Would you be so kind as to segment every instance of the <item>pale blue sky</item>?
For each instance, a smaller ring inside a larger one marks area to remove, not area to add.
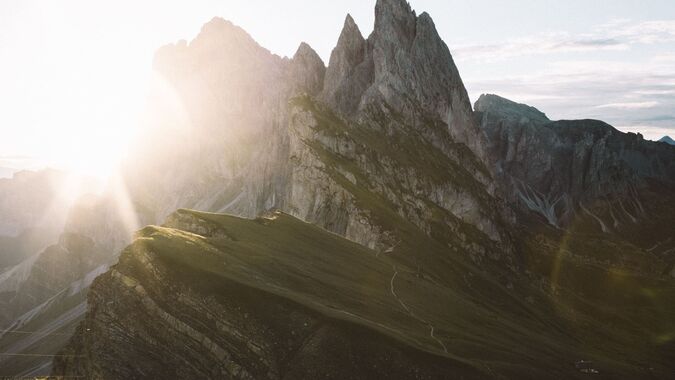
[[[195,37],[202,24],[218,15],[244,27],[260,44],[280,55],[292,55],[301,41],[309,42],[326,61],[337,39],[346,13],[351,13],[366,36],[372,30],[374,1],[317,1],[208,0],[198,1],[173,1],[7,0],[0,2],[0,135],[0,167],[21,165],[21,156],[37,157],[45,162],[69,166],[84,156],[105,155],[118,156],[136,125],[137,116],[142,106],[154,51],[162,44]],[[497,93],[538,107],[552,118],[601,118],[623,130],[640,131],[649,139],[675,133],[675,0],[471,0],[412,0],[411,4],[419,13],[427,10],[453,53],[472,99],[484,92]]]

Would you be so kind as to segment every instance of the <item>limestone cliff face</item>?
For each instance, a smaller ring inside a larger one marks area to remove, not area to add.
[[[478,249],[468,249],[473,254],[485,255],[488,250],[494,255],[508,255],[508,238],[505,234],[506,217],[499,212],[502,207],[475,176],[476,172],[488,176],[486,169],[463,144],[448,144],[445,152],[440,150],[394,113],[387,110],[377,113],[373,110],[359,123],[344,121],[326,107],[306,98],[298,100],[291,118],[291,157],[294,167],[291,177],[291,193],[287,206],[290,213],[368,246],[383,249],[396,245],[397,228],[386,222],[382,209],[393,209],[400,216],[432,235],[432,225],[441,225],[449,231],[445,238],[465,248],[478,245]],[[469,236],[462,231],[468,229],[478,232]],[[382,135],[387,135],[388,142],[380,140]],[[453,152],[449,158],[446,152]]]
[[[172,128],[161,115],[153,114],[153,126],[143,140],[160,138],[154,146],[140,144],[136,155],[139,159],[129,166],[125,179],[133,200],[153,212],[158,223],[178,207],[187,207],[216,211],[225,211],[252,216],[274,205],[284,192],[286,171],[283,158],[286,154],[287,138],[284,130],[287,123],[287,103],[292,94],[305,86],[316,86],[322,73],[301,72],[303,67],[316,68],[318,63],[305,47],[300,49],[294,61],[284,60],[261,47],[244,31],[227,21],[217,18],[206,24],[194,41],[163,47],[156,55],[155,68],[164,79],[168,98],[157,97],[156,102],[175,102],[183,115],[177,115],[182,124]],[[150,188],[167,190],[148,192]]]
[[[295,93],[300,93],[304,92],[312,96],[318,94],[323,88],[326,70],[324,63],[315,51],[307,44],[302,42],[291,61],[291,80],[295,87]]]
[[[144,210],[146,221],[160,223],[174,210],[181,207],[253,217],[271,209],[279,209],[368,246],[386,249],[395,243],[394,231],[379,221],[360,193],[363,188],[395,206],[398,213],[430,233],[437,216],[456,232],[466,228],[478,230],[477,234],[457,233],[464,247],[479,245],[482,256],[506,239],[504,208],[494,198],[494,181],[481,160],[484,137],[473,121],[467,95],[446,45],[441,41],[428,14],[417,17],[406,2],[386,0],[377,2],[375,30],[366,41],[349,15],[327,68],[309,45],[302,43],[293,59],[283,59],[262,48],[241,29],[222,19],[212,19],[192,42],[166,46],[157,53],[155,65],[184,110],[184,125],[171,129],[160,117],[144,140],[158,143],[141,145],[124,178],[133,203]],[[392,148],[379,144],[378,139],[395,137],[406,154],[399,157]]]
[[[540,213],[552,224],[558,226],[568,225],[576,214],[586,214],[595,216],[602,230],[608,232],[628,222],[632,224],[639,219],[649,219],[646,209],[651,201],[649,186],[656,182],[661,186],[672,187],[675,180],[675,150],[666,145],[643,140],[640,135],[623,133],[600,121],[590,120],[562,121],[553,122],[536,109],[492,95],[482,95],[476,103],[477,119],[489,137],[489,155],[502,187],[511,200]],[[593,214],[595,206],[604,214],[600,216]]]
[[[321,96],[325,101],[333,106],[335,110],[344,114],[354,113],[358,109],[363,94],[373,80],[374,70],[372,62],[367,59],[368,50],[366,41],[352,17],[348,14],[336,46],[332,51],[326,75],[324,89]]]
[[[473,122],[471,105],[466,90],[447,46],[441,39],[430,16],[425,12],[418,17],[405,0],[381,0],[376,3],[374,32],[365,41],[352,18],[348,16],[338,43],[332,54],[327,73],[327,78],[322,97],[337,111],[353,118],[373,104],[377,106],[385,104],[398,112],[411,124],[420,124],[424,120],[432,119],[441,122],[445,130],[455,142],[465,144],[481,160],[484,156],[485,137]],[[433,141],[441,147],[441,142]]]

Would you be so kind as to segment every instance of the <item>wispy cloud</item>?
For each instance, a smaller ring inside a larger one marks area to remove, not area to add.
[[[496,61],[523,56],[538,55],[555,53],[628,50],[635,45],[675,42],[675,20],[664,20],[637,22],[621,19],[599,25],[593,28],[587,33],[574,34],[566,32],[547,32],[524,38],[510,39],[488,44],[466,44],[453,46],[453,52],[458,61]]]
[[[541,65],[541,68],[533,72],[522,72],[517,75],[498,76],[491,79],[479,76],[465,78],[470,95],[475,99],[482,93],[496,93],[516,101],[532,105],[544,112],[552,119],[573,119],[590,118],[603,120],[625,131],[641,132],[647,139],[657,139],[667,134],[675,136],[675,65],[664,63],[669,61],[663,56],[647,57],[641,62],[609,62],[601,60],[586,60],[558,61]]]
[[[494,61],[512,58],[521,56],[536,55],[564,52],[578,52],[602,50],[627,50],[630,46],[614,38],[595,37],[588,35],[576,36],[561,32],[556,33],[547,33],[531,37],[515,39],[493,44],[471,45],[457,45],[453,47],[453,53],[459,61]]]
[[[617,103],[603,104],[594,107],[596,108],[606,108],[629,109],[638,109],[653,108],[659,105],[661,103],[654,101],[650,101],[646,102],[642,102],[622,103]]]
[[[638,22],[634,22],[624,19],[618,19],[595,28],[598,34],[611,36],[613,38],[620,39],[631,44],[649,44],[671,42],[675,42],[675,20],[658,20]]]
[[[675,135],[675,51],[675,20],[634,21],[618,19],[589,28],[586,33],[554,32],[536,34],[525,38],[511,39],[485,44],[452,45],[453,54],[461,66],[471,68],[465,82],[472,97],[476,98],[482,93],[496,93],[516,101],[533,105],[554,119],[570,119],[591,118],[604,120],[624,131],[641,132],[646,138],[657,139],[666,134]],[[579,55],[566,55],[566,53],[582,52],[585,59],[578,59]],[[619,55],[605,54],[612,51],[621,52],[621,60],[616,59]]]
[[[649,117],[637,120],[635,121],[639,123],[662,122],[666,122],[675,121],[675,115],[659,115],[657,116]]]

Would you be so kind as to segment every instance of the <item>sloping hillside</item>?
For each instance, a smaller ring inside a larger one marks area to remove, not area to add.
[[[572,378],[585,376],[574,365],[579,359],[593,360],[602,377],[660,378],[669,372],[672,347],[665,346],[673,324],[663,317],[673,312],[672,305],[659,303],[675,296],[673,282],[651,281],[631,273],[618,271],[609,277],[600,267],[576,259],[575,251],[589,246],[569,246],[564,256],[542,249],[530,255],[533,270],[547,271],[548,262],[555,260],[560,270],[553,289],[528,280],[504,285],[483,271],[461,260],[421,234],[412,241],[386,252],[373,251],[277,211],[255,220],[183,210],[174,214],[163,227],[145,227],[112,270],[96,280],[89,297],[90,311],[71,343],[56,362],[54,374],[107,378],[134,378],[175,374],[180,377],[293,378],[298,374],[333,378],[350,377],[439,378],[443,377]],[[424,271],[408,262],[414,252],[426,252]],[[555,239],[543,231],[538,246]],[[571,282],[569,277],[583,276],[584,283]]]

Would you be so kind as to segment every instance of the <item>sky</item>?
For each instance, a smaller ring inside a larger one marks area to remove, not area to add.
[[[373,30],[375,0],[292,0],[278,1],[246,0],[137,1],[45,0],[3,0],[0,7],[0,176],[5,168],[63,167],[84,172],[97,172],[114,166],[135,134],[152,78],[152,57],[158,46],[195,37],[203,24],[217,15],[245,28],[262,45],[280,56],[292,56],[302,40],[310,44],[327,63],[347,13],[351,14],[366,36]],[[621,130],[642,133],[646,138],[657,139],[667,134],[675,135],[675,0],[411,0],[412,8],[430,13],[454,57],[473,101],[482,93],[493,93],[537,107],[552,119],[592,118],[605,120]]]

